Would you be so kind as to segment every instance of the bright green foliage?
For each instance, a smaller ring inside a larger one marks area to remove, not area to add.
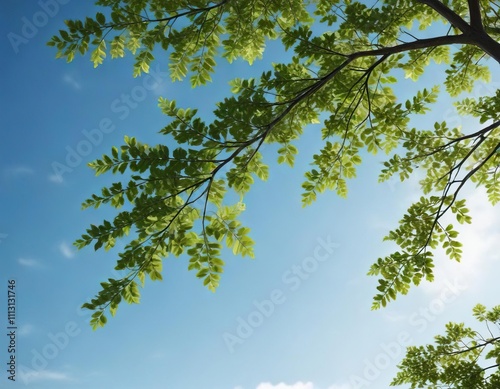
[[[312,20],[302,1],[292,0],[283,9],[279,1],[267,2],[255,1],[250,4],[246,1],[223,0],[219,2],[178,0],[174,1],[152,0],[145,1],[99,0],[95,4],[109,8],[109,18],[99,11],[93,19],[66,21],[67,30],[60,30],[60,36],[54,36],[49,44],[58,48],[58,57],[64,57],[71,63],[76,52],[84,54],[92,47],[91,60],[95,67],[102,63],[106,55],[106,41],[111,42],[111,58],[123,57],[126,50],[135,55],[134,78],[149,70],[149,65],[154,58],[152,51],[158,46],[170,52],[170,68],[172,79],[181,80],[191,73],[191,84],[196,87],[211,80],[210,75],[214,70],[219,47],[224,47],[223,57],[230,61],[240,57],[251,63],[262,56],[265,46],[266,39],[276,39],[281,28],[291,28],[298,22],[309,24]],[[275,19],[279,14],[279,27]]]
[[[405,358],[399,366],[400,371],[391,384],[393,386],[405,384],[411,384],[410,388],[435,388],[496,389],[500,387],[500,373],[498,369],[500,365],[500,305],[488,311],[481,305],[477,305],[473,310],[475,318],[480,322],[484,323],[487,334],[483,336],[475,330],[467,327],[462,323],[450,323],[446,325],[446,334],[442,336],[436,336],[434,345],[414,347],[409,347]]]
[[[308,124],[321,123],[323,146],[314,156],[311,169],[305,174],[303,204],[308,206],[324,190],[333,190],[344,198],[348,193],[348,184],[365,154],[382,152],[388,156],[380,175],[380,182],[396,176],[405,181],[417,171],[423,173],[421,198],[409,208],[397,227],[385,237],[400,247],[392,254],[377,260],[368,273],[380,277],[373,308],[379,308],[423,279],[433,280],[433,251],[441,246],[452,260],[460,260],[461,247],[455,227],[444,220],[445,214],[453,214],[458,223],[471,223],[462,189],[469,182],[485,187],[493,205],[500,200],[500,182],[497,171],[500,164],[500,92],[479,98],[463,97],[463,92],[470,92],[478,80],[489,80],[488,56],[492,67],[500,62],[500,28],[498,4],[488,1],[389,0],[379,1],[327,0],[222,0],[218,2],[203,0],[98,0],[97,4],[106,8],[94,18],[66,22],[67,28],[48,43],[58,49],[57,56],[72,61],[76,53],[89,53],[95,67],[106,58],[118,58],[130,53],[135,57],[134,76],[147,72],[155,54],[162,49],[169,53],[168,67],[173,81],[189,78],[193,87],[209,82],[217,61],[243,59],[250,63],[262,57],[268,40],[279,39],[290,55],[257,77],[231,81],[231,96],[214,106],[214,120],[209,124],[197,115],[196,108],[178,108],[174,100],[159,99],[160,108],[170,121],[160,132],[179,145],[173,150],[164,145],[148,146],[131,138],[91,165],[98,175],[110,171],[128,177],[86,200],[84,207],[106,204],[123,209],[114,220],[92,227],[75,244],[80,248],[93,244],[95,249],[113,247],[115,240],[133,232],[115,267],[128,272],[124,279],[104,284],[101,293],[85,307],[98,311],[93,325],[103,325],[101,313],[109,306],[114,315],[120,296],[130,303],[139,302],[134,280],[161,279],[161,261],[169,255],[188,254],[189,266],[210,290],[216,289],[223,267],[221,251],[224,244],[236,254],[251,257],[253,243],[238,218],[244,207],[230,198],[245,196],[257,178],[265,181],[270,173],[259,148],[265,143],[277,145],[277,161],[292,166],[298,152],[297,141]],[[414,117],[428,113],[442,92],[453,97],[460,114],[479,118],[480,124],[472,128],[452,128],[445,122],[437,122],[429,128],[414,128]],[[395,85],[404,79],[417,80],[431,67],[437,83],[445,87],[427,85],[411,96],[399,97]]]

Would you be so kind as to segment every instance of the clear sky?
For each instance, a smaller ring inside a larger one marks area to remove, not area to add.
[[[8,334],[7,311],[8,280],[15,280],[16,306],[16,382],[9,381],[7,371],[9,336],[0,337],[0,388],[73,389],[143,388],[154,389],[386,389],[407,345],[428,342],[450,321],[470,321],[472,307],[479,302],[488,306],[497,305],[500,240],[499,210],[486,203],[484,193],[470,190],[470,206],[475,223],[460,230],[465,247],[461,265],[437,255],[436,283],[424,284],[381,311],[370,311],[377,279],[366,277],[370,264],[393,249],[381,239],[396,223],[418,192],[416,182],[376,184],[382,157],[366,157],[357,178],[351,182],[347,201],[331,193],[320,196],[317,202],[303,210],[300,201],[302,176],[319,144],[320,127],[309,127],[300,145],[296,169],[272,164],[270,181],[256,184],[247,197],[243,222],[251,227],[256,246],[255,261],[225,254],[226,267],[219,290],[211,294],[187,268],[186,257],[166,259],[163,282],[147,282],[140,305],[122,305],[104,328],[93,332],[88,324],[89,313],[78,308],[98,291],[100,282],[111,276],[118,251],[94,252],[90,248],[77,253],[71,244],[88,226],[114,214],[108,208],[81,211],[80,203],[114,177],[95,177],[86,164],[121,143],[124,135],[134,136],[148,144],[165,141],[157,133],[167,122],[157,107],[158,96],[178,99],[179,105],[197,107],[208,114],[216,101],[229,92],[228,79],[261,71],[263,64],[221,66],[212,86],[192,90],[187,83],[170,83],[164,57],[153,64],[154,73],[134,80],[130,60],[108,61],[95,70],[88,58],[78,57],[71,65],[54,58],[55,51],[44,43],[63,26],[64,19],[85,17],[96,12],[91,1],[50,0],[34,1],[3,0],[0,9],[0,46],[2,77],[0,120],[0,296],[0,332]],[[426,120],[462,122],[444,103]],[[53,167],[59,163],[70,167],[58,177]],[[263,150],[268,162],[276,160],[271,148]],[[499,86],[495,83],[481,86],[480,92]],[[273,50],[264,60],[273,61]]]

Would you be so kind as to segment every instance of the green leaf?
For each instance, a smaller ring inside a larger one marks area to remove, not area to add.
[[[105,17],[102,13],[98,12],[96,15],[96,20],[99,24],[104,25],[106,21]]]

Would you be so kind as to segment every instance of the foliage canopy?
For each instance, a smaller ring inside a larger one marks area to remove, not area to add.
[[[494,389],[500,387],[500,373],[497,369],[500,365],[500,306],[495,307],[488,311],[485,306],[478,304],[473,310],[474,316],[478,322],[484,323],[488,333],[485,336],[461,323],[449,323],[446,327],[446,335],[435,337],[435,345],[421,346],[417,347],[413,346],[408,348],[406,356],[399,366],[400,371],[390,385],[411,384],[411,389],[424,387],[431,388],[443,388]],[[482,364],[487,364],[484,368]]]
[[[147,279],[160,280],[164,257],[186,253],[189,258],[189,266],[212,292],[218,287],[224,263],[220,253],[224,244],[236,254],[253,257],[253,240],[238,218],[245,205],[241,202],[227,204],[234,193],[242,197],[249,191],[255,179],[267,180],[270,171],[259,148],[265,143],[278,145],[277,162],[293,166],[298,150],[295,144],[308,124],[322,123],[323,147],[314,155],[312,168],[305,174],[302,203],[308,205],[327,189],[346,197],[348,179],[353,178],[365,152],[388,154],[379,178],[382,182],[394,176],[406,181],[417,169],[423,173],[421,198],[410,206],[397,227],[385,238],[396,243],[400,249],[375,261],[368,274],[380,277],[372,308],[380,308],[424,279],[433,280],[433,251],[441,246],[452,260],[460,260],[461,246],[455,226],[443,222],[443,215],[452,213],[459,224],[472,222],[461,191],[468,182],[485,187],[492,205],[500,201],[499,159],[500,91],[479,98],[463,97],[463,92],[471,92],[477,81],[490,81],[489,64],[497,67],[500,60],[500,28],[498,3],[487,0],[392,0],[376,1],[328,0],[223,0],[218,2],[203,0],[99,0],[95,4],[106,7],[92,18],[66,21],[67,27],[47,43],[57,48],[57,56],[72,62],[76,54],[88,54],[96,67],[108,56],[115,58],[134,55],[133,76],[147,73],[158,49],[169,52],[168,66],[173,80],[189,79],[193,87],[208,83],[219,62],[243,59],[250,63],[263,57],[268,40],[279,40],[290,54],[286,62],[277,63],[257,78],[232,80],[232,95],[215,105],[213,122],[205,122],[192,107],[179,108],[174,100],[160,98],[159,107],[171,121],[159,132],[174,139],[179,146],[173,150],[162,144],[151,146],[126,136],[125,144],[89,164],[98,175],[111,171],[126,177],[85,201],[83,208],[108,204],[118,209],[127,203],[127,210],[120,210],[114,220],[91,226],[75,244],[79,249],[92,244],[95,249],[114,247],[115,241],[133,232],[115,267],[128,272],[125,277],[102,282],[102,290],[84,307],[95,311],[90,322],[96,328],[105,324],[107,308],[114,315],[120,302],[139,303],[139,285]],[[446,122],[436,122],[432,128],[413,128],[412,118],[428,113],[440,94],[439,86],[428,85],[407,99],[398,98],[394,86],[405,77],[417,81],[429,69],[443,76],[441,90],[453,98],[459,114],[476,118],[481,126],[463,129],[449,126]]]

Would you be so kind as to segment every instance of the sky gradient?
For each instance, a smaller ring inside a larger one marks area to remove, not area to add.
[[[122,305],[104,328],[93,332],[88,324],[90,313],[78,308],[99,290],[99,282],[113,276],[113,268],[120,245],[106,253],[87,249],[77,252],[71,243],[88,227],[114,215],[108,207],[80,211],[81,202],[114,179],[111,175],[96,177],[86,164],[122,143],[124,135],[135,136],[140,141],[153,144],[165,141],[157,132],[168,122],[156,105],[159,95],[178,100],[178,106],[198,107],[202,114],[209,115],[215,103],[229,93],[228,79],[257,74],[271,61],[279,59],[280,50],[268,50],[264,60],[249,67],[241,62],[221,65],[211,85],[193,90],[187,82],[170,83],[165,56],[158,56],[150,74],[132,78],[132,58],[107,62],[95,69],[87,56],[68,64],[55,58],[55,50],[44,45],[63,25],[64,19],[81,18],[97,12],[91,1],[50,0],[35,2],[4,0],[0,8],[0,49],[3,74],[0,115],[2,138],[0,145],[0,294],[7,296],[8,280],[16,281],[17,371],[15,383],[8,380],[6,369],[0,370],[0,388],[73,389],[143,388],[154,389],[387,389],[406,346],[429,342],[450,321],[470,322],[472,306],[480,302],[489,307],[499,304],[497,283],[500,255],[500,211],[487,203],[484,193],[469,188],[469,204],[474,224],[460,228],[464,249],[462,264],[453,263],[441,254],[436,255],[436,282],[423,284],[380,311],[369,310],[377,279],[366,276],[370,264],[393,249],[381,240],[419,193],[417,180],[376,184],[383,156],[366,156],[356,178],[350,182],[347,201],[330,192],[320,196],[313,205],[302,209],[300,200],[302,177],[320,143],[320,126],[309,126],[298,144],[299,154],[295,169],[276,165],[273,146],[262,150],[271,167],[268,183],[257,182],[245,199],[246,209],[241,220],[252,229],[251,237],[256,241],[255,261],[225,254],[226,267],[217,293],[210,293],[188,269],[186,256],[164,260],[164,282],[146,282],[139,305]],[[443,101],[422,123],[446,120],[467,126]],[[0,340],[0,361],[3,367],[9,359],[7,335]],[[0,299],[0,322],[4,331],[7,327],[7,298]],[[476,93],[497,89],[498,78],[489,85],[480,85]]]

